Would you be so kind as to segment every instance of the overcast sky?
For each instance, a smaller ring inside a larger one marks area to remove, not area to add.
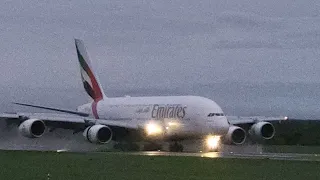
[[[266,1],[242,0],[227,1],[223,0],[198,0],[126,1],[122,0],[114,1],[98,0],[94,1],[72,0],[58,0],[54,1],[0,1],[0,52],[1,56],[0,65],[0,83],[2,87],[14,87],[18,85],[31,87],[82,88],[73,38],[83,39],[105,89],[112,88],[171,87],[188,86],[196,84],[209,84],[221,82],[247,82],[258,83],[271,82],[292,83],[297,82],[320,83],[320,12],[319,1],[270,0]]]
[[[195,82],[208,83],[232,80],[237,81],[262,82],[268,81],[283,82],[320,82],[320,50],[320,32],[319,1],[274,1],[257,2],[252,0],[242,1],[209,0],[199,1],[178,0],[174,1],[104,1],[60,0],[56,1],[1,1],[0,6],[0,43],[1,63],[0,70],[4,75],[0,76],[0,84],[19,84],[31,86],[50,86],[72,87],[80,85],[79,72],[73,40],[74,36],[84,40],[105,87],[123,84],[138,86],[168,85]]]

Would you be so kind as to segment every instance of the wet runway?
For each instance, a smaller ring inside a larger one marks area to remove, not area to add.
[[[181,153],[171,152],[151,151],[147,151],[143,152],[135,152],[129,153],[134,155],[155,156],[190,156],[194,157],[213,158],[233,158],[254,159],[265,159],[284,160],[288,160],[307,161],[320,161],[320,154],[305,154],[285,153],[239,153],[211,152],[201,153],[203,152],[195,153]]]

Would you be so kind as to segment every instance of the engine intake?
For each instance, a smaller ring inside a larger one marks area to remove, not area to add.
[[[267,139],[265,140],[272,139],[274,137],[275,133],[275,129],[273,125],[271,123],[267,122],[260,122],[253,125],[252,126],[249,131],[249,134],[257,137],[260,138]]]
[[[227,141],[226,143],[238,145],[240,145],[244,143],[246,139],[246,133],[241,127],[235,126],[230,126],[228,132],[224,138],[225,141]]]
[[[87,140],[92,143],[98,143],[102,144],[110,142],[112,140],[113,134],[112,130],[107,126],[103,125],[94,125],[85,129],[85,130],[83,133],[83,135],[86,139]]]
[[[44,133],[46,128],[45,124],[42,120],[36,119],[30,119],[21,123],[19,127],[19,131],[23,136],[31,138],[36,138],[41,137]]]

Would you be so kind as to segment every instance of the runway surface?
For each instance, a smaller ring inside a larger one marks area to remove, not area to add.
[[[134,155],[155,156],[191,156],[195,157],[212,158],[233,158],[254,159],[265,159],[284,160],[288,160],[307,161],[320,161],[320,154],[304,154],[284,153],[240,153],[231,153],[213,152],[201,153],[203,152],[195,153],[181,153],[171,152],[151,151],[147,151],[143,152],[135,152],[129,153]]]

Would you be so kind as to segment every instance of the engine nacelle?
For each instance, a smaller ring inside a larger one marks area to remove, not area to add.
[[[273,138],[275,134],[275,129],[273,125],[271,123],[267,122],[260,122],[251,126],[250,131],[249,129],[249,134],[254,136],[258,138],[266,139],[267,140]]]
[[[86,139],[87,140],[92,143],[101,143],[101,144],[110,142],[113,136],[113,132],[112,131],[108,126],[102,125],[94,125],[85,129],[85,130],[83,133],[83,135]]]
[[[23,136],[31,138],[36,138],[41,137],[44,133],[46,128],[45,124],[42,120],[36,119],[29,119],[23,122],[19,125],[19,131]]]
[[[231,144],[240,145],[244,143],[246,139],[246,132],[241,127],[235,126],[230,126],[228,132],[225,136],[224,139],[226,142],[227,143]]]

